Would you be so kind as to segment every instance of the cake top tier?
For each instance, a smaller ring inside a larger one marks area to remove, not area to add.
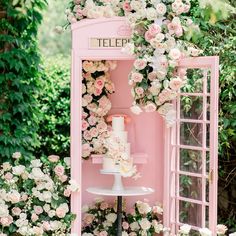
[[[124,131],[125,126],[124,123],[124,117],[112,117],[112,127],[113,131]]]

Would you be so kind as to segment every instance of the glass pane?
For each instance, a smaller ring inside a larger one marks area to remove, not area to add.
[[[206,152],[206,174],[210,173],[209,172],[210,166],[210,152]]]
[[[207,97],[207,109],[206,113],[207,111],[206,118],[208,120],[210,120],[210,97]]]
[[[201,221],[202,223],[201,217],[202,219],[201,209],[202,209],[201,205],[193,203],[182,201],[180,201],[179,204],[179,218],[181,223],[188,224],[194,226],[201,227]]]
[[[200,235],[199,231],[195,230],[191,230],[189,236],[200,236]]]
[[[201,69],[187,69],[187,73],[186,75],[188,79],[187,80],[187,84],[183,89],[182,87],[181,92],[190,93],[199,93],[203,92],[203,85],[204,71]]]
[[[207,72],[207,92],[210,93],[211,87],[210,89],[211,81],[211,72],[209,69]]]
[[[210,146],[210,124],[207,124],[206,127],[206,147],[209,148]]]
[[[198,120],[203,119],[203,97],[195,96],[183,96],[182,95],[180,104],[181,104],[180,110],[180,114],[181,118],[193,119]]]
[[[206,183],[206,200],[205,198],[206,202],[209,202],[209,181],[207,178]]]
[[[206,215],[205,227],[209,228],[209,208],[207,205],[205,208],[205,217]]]
[[[202,182],[201,178],[189,176],[184,175],[180,175],[179,178],[179,184],[180,184],[179,188],[180,196],[192,199],[201,200],[202,200]]]
[[[190,150],[184,149],[180,149],[180,170],[183,171],[191,172],[196,173],[201,173],[202,169],[202,152],[200,151]]]
[[[183,121],[180,125],[180,144],[184,145],[197,146],[202,146],[202,124],[194,123],[183,123]]]

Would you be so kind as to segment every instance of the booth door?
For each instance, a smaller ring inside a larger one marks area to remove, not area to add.
[[[180,226],[184,224],[188,224],[192,226],[191,235],[199,235],[198,229],[208,227],[216,236],[217,214],[217,178],[218,130],[218,57],[201,57],[188,59],[183,60],[180,65],[180,69],[187,69],[188,85],[180,91],[178,98],[175,103],[177,112],[177,118],[176,126],[169,129],[167,127],[166,155],[165,188],[164,203],[164,207],[168,214],[164,216],[164,223],[170,227],[172,233],[177,233]]]

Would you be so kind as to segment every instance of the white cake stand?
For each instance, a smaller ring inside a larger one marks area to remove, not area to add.
[[[150,194],[154,193],[154,189],[145,187],[125,187],[124,189],[122,182],[122,177],[119,172],[113,172],[101,170],[102,175],[103,174],[107,174],[114,175],[114,183],[112,189],[101,187],[92,187],[87,189],[87,192],[97,195],[110,196],[116,196],[117,198],[117,236],[122,236],[122,197],[147,195]]]

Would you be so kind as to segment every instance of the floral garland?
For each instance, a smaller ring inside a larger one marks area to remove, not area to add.
[[[83,61],[82,68],[83,66],[82,97],[82,108],[83,106],[82,115],[82,158],[88,159],[91,153],[103,154],[105,151],[103,143],[108,134],[108,127],[105,121],[104,116],[108,113],[111,108],[111,103],[108,97],[108,95],[113,93],[115,88],[113,82],[111,81],[109,71],[116,68],[116,62],[110,61]]]
[[[94,18],[118,16],[125,16],[132,30],[131,41],[126,46],[123,51],[136,57],[133,68],[129,77],[129,84],[132,85],[132,94],[134,101],[131,109],[135,114],[139,114],[144,111],[149,112],[158,111],[159,114],[164,117],[168,125],[172,125],[175,121],[175,111],[171,101],[176,98],[178,90],[182,88],[187,82],[186,71],[177,69],[180,59],[191,56],[198,56],[201,52],[185,38],[189,38],[199,32],[199,27],[193,23],[191,19],[187,14],[191,8],[189,0],[153,0],[149,1],[145,0],[75,0],[70,3],[70,8],[66,10],[68,21],[72,23],[85,18]]]
[[[21,153],[17,152],[12,155],[15,160],[13,164],[6,162],[1,165],[0,170],[0,236],[13,235],[24,235],[31,236],[36,235],[40,236],[45,235],[57,235],[66,236],[70,231],[72,221],[75,219],[75,215],[69,212],[69,198],[72,192],[75,192],[79,190],[78,185],[73,180],[69,180],[70,160],[68,157],[63,160],[60,160],[59,156],[52,155],[47,158],[37,159],[32,160],[28,165],[21,164]]]

